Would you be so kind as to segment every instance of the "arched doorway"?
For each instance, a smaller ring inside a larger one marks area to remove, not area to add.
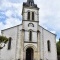
[[[27,48],[26,51],[26,60],[33,60],[33,53],[34,53],[32,48]]]

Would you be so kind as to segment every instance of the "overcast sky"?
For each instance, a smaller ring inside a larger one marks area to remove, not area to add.
[[[58,40],[60,36],[60,0],[34,0],[35,4],[37,4],[40,9],[39,12],[39,24],[45,28],[46,29],[52,32],[53,34],[54,32],[57,36],[56,40]],[[19,24],[21,24],[22,18],[21,14],[22,8],[23,1],[24,2],[28,1],[26,0],[0,0],[0,31],[7,28],[18,25]]]

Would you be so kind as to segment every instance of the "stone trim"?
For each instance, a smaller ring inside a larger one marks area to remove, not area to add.
[[[40,43],[40,32],[41,31],[37,30],[37,42],[38,44],[37,45],[38,49],[37,47],[38,51],[38,60],[40,60],[40,46],[41,48]]]
[[[40,8],[31,7],[23,6],[23,8],[25,8],[34,9],[39,10]]]
[[[44,58],[44,32],[42,27],[42,37],[43,49],[43,60]]]
[[[57,35],[51,32],[43,27],[39,25],[39,27],[40,27],[52,34],[56,36],[57,36]]]
[[[38,43],[36,42],[24,41],[24,43]]]
[[[32,27],[34,27],[34,24],[32,23],[29,23],[28,26],[28,28],[30,24],[32,24]]]
[[[33,44],[28,44],[24,47],[24,51],[26,51],[26,49],[30,47],[31,47],[36,53],[37,49]]]
[[[15,26],[2,30],[1,31],[1,32],[12,28],[17,27],[23,24],[20,24]]]
[[[23,28],[21,31],[21,55],[20,56],[21,60],[23,60],[23,56],[24,58],[23,54],[24,44],[24,38],[25,32]]]
[[[40,15],[39,14],[35,12],[36,15]],[[35,11],[30,11],[30,12],[34,12]],[[28,12],[24,12],[22,13],[26,13]],[[27,11],[29,12],[29,10]]]
[[[32,48],[34,52],[33,55],[34,53],[33,59],[36,59],[36,55],[35,55],[37,52],[37,48],[32,44],[27,44],[24,48],[24,59],[26,59],[26,49],[30,47],[31,48]]]
[[[30,12],[34,12],[34,11],[27,10],[29,11],[25,12],[22,13],[26,13],[30,11]],[[35,14],[38,15],[39,15],[39,14],[35,12]]]
[[[39,22],[39,21],[27,20],[22,20],[22,22],[25,21],[36,22],[40,23]]]
[[[31,28],[30,30],[23,30],[27,32],[29,32],[31,30],[32,32],[36,32],[37,33],[38,31],[34,31]],[[22,30],[19,30],[22,31]],[[40,31],[39,32],[40,32]]]

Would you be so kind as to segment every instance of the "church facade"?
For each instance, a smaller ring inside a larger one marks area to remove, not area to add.
[[[2,35],[8,37],[9,39],[8,43],[7,43],[3,49],[1,50],[0,59],[1,60],[57,60],[57,56],[56,43],[56,35],[45,29],[39,25],[39,9],[35,3],[34,4],[34,0],[26,0],[28,1],[23,3],[22,16],[22,24],[16,26],[6,29],[5,29],[1,31]]]

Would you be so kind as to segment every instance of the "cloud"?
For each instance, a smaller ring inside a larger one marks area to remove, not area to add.
[[[1,21],[0,24],[0,31],[4,29],[6,29],[12,27],[16,25],[21,24],[21,21],[19,19],[15,18],[10,18],[6,19],[6,20],[4,25]],[[0,34],[1,34],[1,33],[0,32]]]
[[[45,28],[46,28],[53,33],[56,33],[57,34],[57,38],[59,38],[60,36],[60,32],[59,34],[60,30],[60,0],[36,0],[38,1],[35,0],[35,2],[38,6],[40,8],[39,13],[39,17],[40,23],[39,24]]]
[[[23,1],[19,0],[7,0],[10,2],[15,3],[19,3]]]
[[[60,39],[56,39],[56,42],[60,41],[58,40]]]
[[[12,11],[11,10],[7,10],[5,14],[7,17],[11,17],[12,13]]]
[[[56,32],[59,37],[60,34],[57,33],[60,32],[60,0],[37,0],[38,1],[34,0],[36,4],[38,5],[39,8],[41,9],[39,10],[39,21],[40,21],[39,24],[50,31],[52,31],[54,33]],[[22,13],[22,3],[27,1],[27,0],[2,0],[0,1],[0,12],[3,11],[3,13],[0,14],[3,14],[3,15],[0,15],[0,20],[1,20],[2,17],[4,21],[4,23],[3,23],[3,21],[0,21],[0,26],[1,27],[0,30],[3,29],[4,27],[7,28],[7,27],[10,27],[18,24],[21,23],[22,17],[21,13]],[[3,27],[3,26],[5,26]],[[4,14],[3,13],[4,13]],[[4,24],[5,23],[5,24]]]
[[[51,28],[57,31],[59,31],[60,29],[60,25],[59,27],[60,23],[59,24],[60,20],[60,0],[48,0],[50,1],[44,0],[45,1],[42,0],[38,1],[40,0],[36,1],[36,0],[35,1],[38,5],[40,9],[40,13],[39,11],[40,15],[39,17],[40,17],[39,21],[40,19],[40,24],[43,26],[45,26],[49,28],[47,29]]]
[[[8,1],[8,0],[5,0],[1,1],[2,5],[1,3],[0,10],[0,14],[1,12],[0,17],[0,31],[3,29],[5,29],[16,25],[21,24],[22,16],[21,17],[22,7],[22,3],[14,3]],[[4,1],[4,2],[3,3],[3,1]],[[5,23],[5,24],[4,25],[4,23]]]
[[[9,2],[16,3],[20,3],[25,1],[26,2],[28,0],[8,0]]]
[[[6,23],[5,28],[8,28],[16,25],[21,24],[21,21],[19,19],[15,18],[9,18],[5,21]]]

